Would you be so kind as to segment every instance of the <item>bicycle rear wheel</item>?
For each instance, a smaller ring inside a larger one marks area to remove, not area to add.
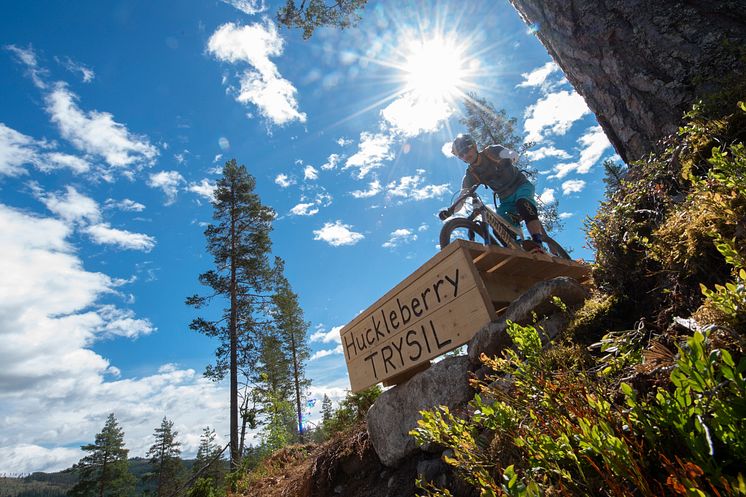
[[[570,256],[557,242],[550,237],[545,235],[543,238],[544,243],[546,244],[549,249],[550,254],[556,257],[571,260]]]

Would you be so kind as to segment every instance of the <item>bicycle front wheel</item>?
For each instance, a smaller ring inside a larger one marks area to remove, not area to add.
[[[441,249],[445,248],[448,244],[457,239],[463,239],[471,241],[475,241],[482,244],[488,245],[490,242],[484,226],[477,223],[469,219],[456,217],[451,219],[444,224],[440,233],[440,245]]]

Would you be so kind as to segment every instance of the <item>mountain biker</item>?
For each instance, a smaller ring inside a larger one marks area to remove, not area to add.
[[[490,187],[500,200],[499,213],[516,227],[520,226],[520,219],[524,220],[527,228],[535,245],[528,250],[532,251],[543,252],[543,236],[545,232],[539,219],[535,199],[535,187],[515,164],[518,158],[518,153],[501,145],[494,144],[479,151],[475,141],[469,134],[461,133],[455,138],[452,145],[452,154],[468,164],[462,183],[461,196],[474,185],[481,184]],[[462,207],[463,201],[451,208],[439,212],[440,219],[444,220]]]

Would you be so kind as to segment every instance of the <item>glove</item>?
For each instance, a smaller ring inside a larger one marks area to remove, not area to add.
[[[438,214],[439,218],[443,221],[445,220],[452,215],[452,213],[449,208],[445,210],[441,210]]]

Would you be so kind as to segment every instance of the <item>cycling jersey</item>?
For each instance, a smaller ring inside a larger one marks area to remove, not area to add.
[[[462,191],[467,190],[476,184],[483,184],[490,187],[498,196],[501,200],[514,194],[518,188],[528,180],[521,170],[513,165],[518,156],[515,152],[500,145],[491,145],[480,152],[478,163],[468,166],[462,182]]]

